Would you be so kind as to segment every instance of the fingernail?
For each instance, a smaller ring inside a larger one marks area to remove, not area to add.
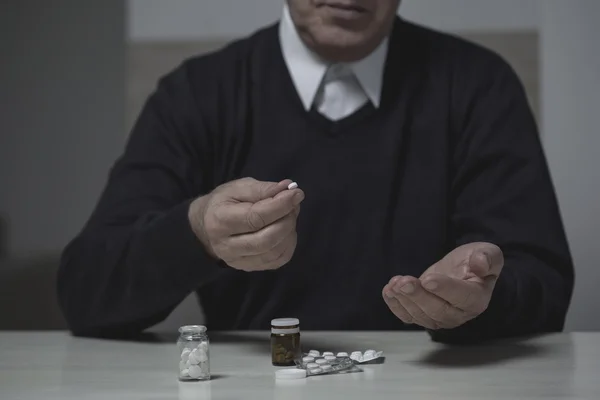
[[[437,289],[438,285],[436,281],[431,280],[424,283],[424,287],[429,290],[433,290]]]
[[[406,294],[412,294],[415,290],[415,288],[413,284],[411,283],[407,283],[409,284],[406,284],[400,288],[401,291]]]
[[[294,195],[293,200],[294,205],[298,205],[303,201],[304,197],[304,196],[303,192],[300,191]]]

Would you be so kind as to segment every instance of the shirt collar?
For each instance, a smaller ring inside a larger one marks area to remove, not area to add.
[[[303,43],[291,18],[287,4],[285,4],[279,28],[279,34],[282,51],[286,64],[298,93],[306,110],[311,108],[324,75],[329,67],[328,63],[313,52]],[[388,45],[387,36],[374,51],[365,58],[348,64],[357,78],[366,94],[375,107],[379,106],[381,94],[384,69]]]

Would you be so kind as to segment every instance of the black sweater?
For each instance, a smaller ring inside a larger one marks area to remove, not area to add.
[[[502,247],[506,263],[487,311],[459,328],[432,333],[436,341],[478,340],[562,329],[573,287],[573,269],[553,189],[535,124],[522,87],[513,70],[498,56],[473,44],[397,19],[391,38],[380,108],[367,105],[348,118],[333,123],[314,111],[304,110],[282,57],[276,24],[213,53],[190,59],[162,78],[140,114],[124,152],[114,166],[102,197],[86,226],[64,251],[58,282],[60,302],[72,331],[79,335],[107,335],[136,333],[164,319],[188,294],[196,290],[211,330],[267,329],[273,317],[299,317],[303,330],[396,330],[409,329],[390,312],[382,297],[382,288],[394,274],[417,276],[455,247],[472,241],[489,241]],[[292,261],[276,271],[245,273],[210,258],[192,232],[187,217],[189,202],[222,183],[246,176],[273,181],[290,178],[298,182],[306,195],[298,221],[298,243]]]

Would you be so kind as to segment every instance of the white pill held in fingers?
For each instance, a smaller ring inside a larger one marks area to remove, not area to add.
[[[288,185],[288,190],[292,190],[293,189],[298,188],[298,184],[295,182],[293,182]]]
[[[195,365],[191,365],[189,369],[189,373],[188,371],[190,377],[195,379],[199,378],[202,374],[202,370],[199,366]]]

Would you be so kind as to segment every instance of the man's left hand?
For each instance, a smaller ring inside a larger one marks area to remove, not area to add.
[[[476,317],[487,309],[495,284],[504,265],[503,253],[497,245],[482,243],[471,243],[458,247],[428,269],[418,278],[407,276],[394,276],[383,289],[383,296],[390,309],[399,319],[408,324],[417,324],[431,330],[455,328]]]

